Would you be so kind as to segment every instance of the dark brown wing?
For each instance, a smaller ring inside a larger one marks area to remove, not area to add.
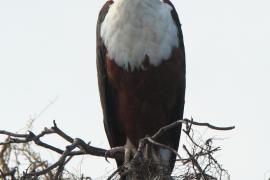
[[[179,77],[180,83],[180,87],[181,87],[179,92],[177,102],[174,109],[173,114],[174,117],[173,118],[175,121],[183,118],[184,107],[185,101],[186,78],[186,69],[185,54],[185,50],[181,25],[178,15],[175,8],[171,2],[172,1],[166,0],[163,2],[169,4],[172,8],[171,14],[174,21],[176,25],[178,30],[179,46],[178,50],[180,51],[180,57],[181,65],[181,69],[179,69],[180,73],[180,79]],[[179,126],[178,129],[172,129],[171,134],[172,132],[171,137],[174,143],[173,142],[174,147],[172,147],[176,150],[178,149],[181,131],[181,127],[180,126],[180,131],[179,128]],[[170,161],[174,162],[176,157],[175,158],[175,153]],[[172,168],[173,170],[174,164],[175,163],[172,163],[171,169]]]
[[[175,118],[180,119],[184,118],[183,117],[184,105],[185,101],[185,97],[186,79],[186,69],[185,54],[185,50],[181,25],[177,12],[170,0],[164,0],[164,4],[165,3],[169,4],[172,8],[171,14],[174,21],[176,25],[178,30],[179,46],[178,50],[180,51],[180,57],[181,65],[181,69],[179,69],[180,73],[180,82],[179,82],[181,86],[181,92],[179,92],[179,97],[178,104],[176,104],[176,108],[175,110],[177,117]]]
[[[107,1],[106,3],[100,11],[97,23],[96,38],[96,56],[97,54],[96,61],[98,78],[98,82],[100,94],[100,98],[103,111],[103,117],[104,125],[106,133],[109,143],[111,147],[122,146],[125,144],[126,137],[121,128],[118,124],[116,118],[115,109],[114,111],[116,100],[116,93],[109,83],[107,77],[106,64],[105,66],[106,54],[107,50],[102,40],[100,35],[100,31],[101,25],[108,11],[110,6],[113,2],[114,1]],[[117,161],[118,166],[122,164],[124,162]]]

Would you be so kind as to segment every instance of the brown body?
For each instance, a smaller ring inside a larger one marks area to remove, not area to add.
[[[123,128],[125,134],[134,145],[137,146],[139,140],[147,135],[152,135],[158,131],[162,127],[175,121],[181,115],[179,114],[170,113],[182,108],[178,106],[181,93],[178,92],[184,92],[185,88],[181,82],[184,80],[179,69],[183,69],[184,65],[180,60],[181,55],[179,49],[174,49],[171,58],[161,63],[157,68],[148,64],[146,58],[143,69],[132,71],[127,71],[116,65],[114,61],[107,57],[106,60],[106,68],[108,76],[108,81],[117,93],[114,103],[116,116],[120,124]],[[167,142],[165,136],[163,141]]]

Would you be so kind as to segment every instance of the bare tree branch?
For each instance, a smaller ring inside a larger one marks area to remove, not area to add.
[[[170,150],[178,156],[177,162],[181,162],[186,168],[186,172],[180,178],[198,179],[202,178],[206,180],[210,179],[215,179],[213,175],[208,174],[207,171],[212,168],[216,169],[219,173],[220,177],[222,176],[222,172],[226,172],[212,155],[221,149],[218,147],[212,147],[211,144],[212,138],[208,139],[205,143],[200,144],[194,140],[190,133],[192,130],[191,125],[204,126],[214,130],[223,130],[221,131],[231,130],[235,128],[234,126],[226,127],[220,127],[214,126],[208,123],[202,123],[187,119],[183,119],[163,127],[152,136],[148,136],[140,140],[138,148],[133,159],[122,167],[118,168],[108,179],[113,179],[120,176],[128,176],[131,172],[133,173],[139,171],[144,171],[151,177],[151,171],[146,171],[150,167],[152,162],[148,162],[145,158],[144,152],[147,146],[158,146]],[[40,176],[44,175],[56,180],[61,178],[65,169],[65,165],[75,156],[82,155],[90,155],[102,157],[107,157],[120,160],[124,160],[124,152],[114,153],[105,153],[108,151],[102,148],[94,147],[79,138],[73,138],[60,129],[57,125],[54,120],[52,128],[46,128],[37,135],[30,131],[25,134],[14,133],[2,130],[1,129],[0,134],[9,136],[4,142],[0,142],[0,146],[2,146],[2,150],[0,150],[0,156],[4,157],[7,147],[13,144],[26,144],[32,142],[39,146],[50,150],[60,155],[59,159],[54,163],[50,165],[39,163],[43,168],[42,170],[38,170],[39,165],[38,164],[33,167],[29,166],[29,167],[20,178],[23,179],[35,179]],[[189,157],[181,158],[177,151],[157,141],[163,134],[173,128],[180,127],[181,124],[187,125],[184,131],[193,146],[193,147],[190,151],[184,144],[183,148]],[[69,145],[64,149],[60,149],[41,140],[41,138],[50,134],[55,134],[64,139]],[[5,178],[9,176],[15,178],[16,168],[15,168],[10,171],[4,159],[0,157],[0,177]],[[162,168],[156,170],[160,172]],[[27,170],[31,168],[31,172]],[[80,179],[84,179],[83,175]],[[136,176],[140,176],[137,173]]]

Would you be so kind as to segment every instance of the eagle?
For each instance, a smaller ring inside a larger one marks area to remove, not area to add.
[[[116,160],[117,165],[120,166],[129,161],[136,151],[140,139],[154,134],[161,128],[178,120],[183,118],[184,104],[185,100],[186,74],[185,52],[181,25],[175,8],[170,0],[108,0],[101,9],[98,17],[96,33],[96,52],[97,56],[96,61],[100,98],[103,111],[104,125],[106,133],[112,152],[123,148],[125,152],[125,157],[124,161]],[[151,158],[169,165],[171,172],[175,163],[176,155],[168,149],[160,147],[155,147],[152,152],[156,155]],[[177,127],[165,133],[162,137],[158,139],[158,142],[177,150],[179,144],[181,128]]]

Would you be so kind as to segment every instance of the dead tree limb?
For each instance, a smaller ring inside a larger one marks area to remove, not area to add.
[[[234,129],[234,126],[226,127],[220,127],[214,126],[208,123],[202,123],[187,119],[183,119],[163,127],[156,133],[152,136],[148,136],[140,140],[138,148],[136,153],[130,164],[126,164],[115,171],[108,179],[114,179],[119,172],[122,174],[126,174],[133,170],[136,165],[145,163],[144,160],[143,153],[146,146],[150,144],[155,146],[159,146],[167,149],[175,153],[178,157],[177,161],[181,162],[184,165],[191,164],[193,168],[193,176],[190,172],[190,168],[185,175],[185,178],[194,176],[193,179],[204,178],[205,180],[212,176],[205,172],[213,165],[221,171],[225,171],[218,163],[213,156],[213,154],[221,149],[218,147],[213,147],[209,144],[210,138],[202,145],[196,142],[190,134],[192,130],[191,125],[200,126],[204,126],[214,130],[225,131]],[[54,163],[53,163],[42,170],[35,169],[29,172],[26,170],[20,178],[23,179],[33,179],[49,173],[52,178],[56,180],[60,178],[65,166],[74,156],[85,155],[90,155],[102,157],[105,157],[122,160],[124,159],[124,153],[120,152],[116,154],[106,154],[107,150],[102,148],[92,146],[79,138],[73,138],[60,129],[57,125],[54,120],[52,128],[46,128],[38,134],[36,134],[30,131],[24,134],[8,132],[9,131],[0,130],[0,134],[8,136],[7,140],[3,142],[0,142],[0,147],[2,146],[2,152],[0,148],[0,153],[7,151],[4,148],[13,144],[17,144],[34,142],[38,146],[48,149],[60,155],[59,159]],[[180,127],[181,124],[185,124],[186,128],[185,133],[190,140],[194,147],[194,148],[191,152],[184,144],[183,148],[189,157],[183,158],[173,149],[158,142],[157,139],[163,135],[166,132],[175,127]],[[55,134],[57,135],[69,143],[69,145],[64,149],[59,148],[44,142],[41,138],[50,134]],[[17,169],[7,172],[7,168],[3,169],[5,164],[0,162],[0,177],[5,178],[8,176],[13,177]],[[201,157],[207,157],[209,163],[203,168],[198,159]],[[199,152],[195,151],[198,147]],[[3,160],[0,156],[0,161]],[[51,174],[54,170],[54,175]]]

